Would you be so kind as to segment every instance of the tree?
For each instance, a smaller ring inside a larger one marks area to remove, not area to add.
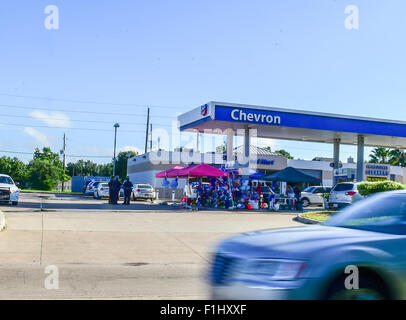
[[[289,159],[293,159],[293,155],[292,157],[291,154],[288,152],[282,149],[280,150],[276,150],[275,153],[279,155],[283,156]]]
[[[116,164],[116,175],[118,175],[120,179],[120,180],[124,180],[126,178],[127,174],[127,163],[128,159],[137,155],[139,153],[132,151],[123,151],[118,154]]]
[[[26,182],[28,177],[28,173],[27,166],[21,161],[17,158],[15,157],[13,158],[4,156],[0,158],[0,174],[6,174],[12,177],[14,181],[19,182],[21,186],[24,186]]]
[[[46,190],[51,190],[55,188],[62,181],[66,181],[70,179],[69,175],[64,175],[63,164],[58,155],[60,154],[52,152],[50,148],[43,148],[42,151],[37,148],[34,152],[34,157],[32,161],[27,166],[29,174],[29,180],[31,187],[35,189]]]
[[[384,148],[375,148],[375,150],[374,148],[369,156],[370,158],[369,163],[389,164],[389,160],[391,156],[390,151],[390,149]]]
[[[405,167],[406,165],[406,152],[403,151],[398,149],[392,149],[394,150],[390,150],[390,156],[389,163],[392,165],[396,166],[400,166]]]

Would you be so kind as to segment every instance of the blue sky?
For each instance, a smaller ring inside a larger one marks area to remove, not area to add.
[[[330,1],[324,0],[262,0],[148,1],[126,0],[111,1],[47,0],[3,0],[0,5],[0,113],[0,150],[29,152],[48,143],[55,152],[62,148],[62,136],[65,131],[68,139],[68,155],[107,156],[112,154],[113,124],[120,121],[118,148],[136,148],[144,150],[146,105],[151,106],[152,126],[169,129],[177,114],[212,100],[282,107],[402,120],[404,114],[406,66],[406,48],[404,39],[406,3],[400,0],[379,1],[375,0]],[[316,156],[332,156],[332,145],[300,142],[270,141],[274,149],[284,148],[296,157],[310,159]],[[359,30],[348,30],[344,27],[345,7],[352,4],[359,7]],[[47,30],[44,26],[46,5],[56,5],[59,9],[59,30]],[[356,156],[355,147],[342,147],[342,161],[350,155]],[[0,152],[0,156],[15,155],[26,161],[32,156]],[[37,108],[63,110],[56,114]],[[91,158],[98,162],[107,162],[109,158]],[[67,124],[71,129],[56,128]],[[70,156],[67,161],[78,160]]]

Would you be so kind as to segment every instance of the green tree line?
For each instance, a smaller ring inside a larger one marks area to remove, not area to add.
[[[89,160],[79,160],[75,162],[69,162],[64,170],[62,162],[58,153],[52,152],[50,148],[45,147],[41,150],[37,148],[34,152],[33,159],[26,164],[17,158],[4,156],[0,158],[0,174],[6,174],[11,176],[15,182],[19,182],[21,188],[26,188],[44,190],[54,190],[60,182],[70,180],[72,176],[111,176],[113,171],[113,163],[98,164]],[[134,151],[123,151],[118,154],[116,164],[116,174],[123,180],[127,174],[127,159],[136,155]]]

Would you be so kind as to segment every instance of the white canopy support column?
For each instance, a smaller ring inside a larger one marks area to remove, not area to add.
[[[244,131],[244,144],[243,153],[244,151],[243,157],[244,161],[243,174],[245,176],[249,176],[250,156],[250,131],[248,126],[245,126]]]
[[[357,182],[360,182],[364,180],[364,136],[362,135],[358,135],[357,144],[357,169],[356,178]]]
[[[228,129],[227,132],[226,152],[227,159],[226,162],[234,161],[233,155],[234,141],[234,136],[235,134],[233,129]]]

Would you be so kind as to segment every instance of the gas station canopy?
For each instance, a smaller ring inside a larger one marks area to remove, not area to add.
[[[339,138],[340,144],[358,145],[359,135],[363,137],[365,146],[406,149],[406,121],[378,119],[373,118],[295,110],[289,109],[218,102],[210,102],[181,115],[178,118],[181,131],[200,131],[220,129],[223,133],[226,129],[241,130],[248,128],[257,129],[257,137],[266,138],[313,142],[332,143]]]

